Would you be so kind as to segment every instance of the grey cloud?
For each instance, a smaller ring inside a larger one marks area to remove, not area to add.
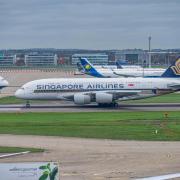
[[[24,48],[21,46],[30,47],[34,47],[34,43],[40,47],[78,48],[98,48],[102,49],[115,48],[133,48],[131,47],[141,48],[145,47],[144,42],[150,33],[157,40],[156,45],[163,47],[169,47],[168,43],[164,43],[164,38],[168,39],[169,44],[176,48],[179,44],[179,43],[173,39],[180,40],[178,30],[180,30],[179,19],[180,1],[176,0],[112,0],[32,0],[28,1],[22,0],[7,0],[0,4],[0,24],[1,22],[0,35],[1,43],[0,48],[6,48],[19,47]]]

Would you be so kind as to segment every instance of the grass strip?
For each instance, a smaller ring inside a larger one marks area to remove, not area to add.
[[[58,136],[71,137],[94,138],[112,139],[135,140],[159,140],[180,141],[180,112],[174,111],[170,112],[101,112],[91,113],[93,112],[85,113],[1,113],[0,120],[0,134],[22,134],[37,135]],[[164,115],[167,114],[167,117]]]
[[[0,146],[0,153],[15,153],[29,151],[32,153],[44,152],[43,151],[45,150],[41,149],[33,148],[28,148],[16,147],[12,147]]]

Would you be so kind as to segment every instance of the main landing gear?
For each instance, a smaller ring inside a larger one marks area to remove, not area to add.
[[[112,107],[116,108],[119,107],[119,104],[115,102],[111,103],[99,103],[98,106],[101,107]]]
[[[26,101],[26,105],[25,106],[26,108],[30,108],[30,102],[28,101]]]

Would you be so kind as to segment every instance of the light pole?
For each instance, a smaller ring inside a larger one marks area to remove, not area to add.
[[[151,68],[151,36],[148,37],[149,47],[149,68]]]

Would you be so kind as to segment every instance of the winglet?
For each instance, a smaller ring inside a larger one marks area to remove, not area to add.
[[[97,77],[105,77],[103,75],[98,72],[95,68],[87,59],[88,58],[82,58],[80,59],[81,65],[82,65],[84,69],[86,74]]]
[[[169,67],[162,75],[162,77],[173,78],[180,78],[180,57],[178,57],[174,63],[170,66]]]

